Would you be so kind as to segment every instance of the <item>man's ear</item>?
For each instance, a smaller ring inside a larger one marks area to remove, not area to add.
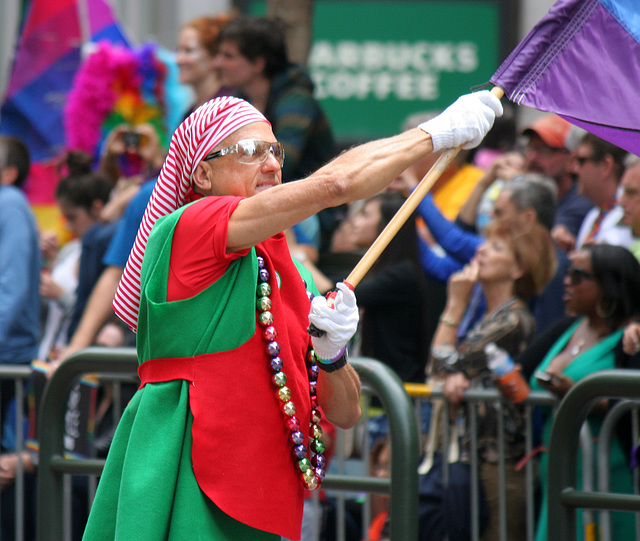
[[[533,224],[537,222],[537,215],[536,211],[532,208],[526,208],[521,211],[523,216],[525,217],[525,221],[527,226],[529,227],[533,225]]]
[[[193,186],[194,191],[202,195],[207,195],[211,190],[212,186],[212,182],[210,176],[210,171],[208,166],[204,162],[200,162],[197,166],[192,178]]]
[[[104,202],[98,199],[96,199],[92,201],[91,206],[91,212],[95,217],[99,217],[105,205]]]
[[[615,170],[615,162],[613,156],[609,154],[606,154],[601,161],[601,163],[605,166],[607,175],[613,175],[613,174]]]
[[[254,69],[254,71],[258,74],[260,74],[264,76],[264,73],[266,65],[266,61],[264,57],[258,57],[252,62]]]

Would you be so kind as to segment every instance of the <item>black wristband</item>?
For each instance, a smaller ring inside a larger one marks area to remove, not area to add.
[[[334,372],[344,367],[347,363],[347,352],[345,347],[344,353],[336,361],[329,363],[323,363],[318,357],[316,363],[318,368],[328,373]]]

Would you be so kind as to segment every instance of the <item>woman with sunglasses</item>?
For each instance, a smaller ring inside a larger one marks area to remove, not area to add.
[[[618,246],[588,244],[570,254],[571,265],[564,280],[565,288],[564,300],[567,314],[572,316],[540,336],[517,361],[522,363],[526,371],[532,357],[542,358],[530,380],[532,390],[548,390],[562,398],[577,381],[594,372],[619,367],[632,368],[631,359],[621,352],[621,341],[624,327],[631,319],[640,315],[640,264],[628,250]],[[631,474],[619,437],[612,441],[610,464],[611,492],[632,493]],[[634,535],[634,522],[632,514],[612,513],[612,539],[632,539]],[[548,457],[545,453],[540,462],[540,480],[544,493],[537,533],[537,540],[547,539],[546,477]],[[588,419],[592,435],[597,438],[602,420],[602,413],[607,411],[607,401],[601,401]],[[552,411],[548,408],[544,408],[543,444],[548,447],[553,421]],[[583,539],[582,519],[578,516],[578,539]],[[578,472],[583,471],[579,452]],[[582,479],[578,474],[578,490]],[[597,441],[593,452],[597,453]]]
[[[113,441],[87,525],[84,539],[164,539],[259,540],[300,539],[304,489],[317,489],[324,476],[324,445],[319,424],[323,415],[336,426],[348,428],[360,418],[360,385],[357,375],[346,359],[345,346],[357,328],[358,310],[352,290],[338,283],[333,308],[317,292],[309,275],[292,261],[283,231],[324,208],[377,194],[411,163],[435,148],[477,145],[502,109],[498,100],[486,91],[462,97],[441,115],[420,128],[349,150],[304,180],[281,184],[284,154],[264,116],[246,101],[231,97],[212,99],[189,116],[175,133],[114,300],[114,311],[136,331],[141,386],[124,413]],[[309,323],[324,332],[309,337]]]

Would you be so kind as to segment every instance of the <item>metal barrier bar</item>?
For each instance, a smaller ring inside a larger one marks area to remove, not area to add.
[[[602,492],[608,492],[610,487],[610,473],[609,469],[610,459],[610,449],[614,433],[615,425],[623,414],[639,407],[640,407],[640,402],[635,401],[623,400],[615,405],[609,412],[603,422],[600,432],[597,461],[598,467],[598,490]],[[605,510],[600,513],[600,520],[599,525],[601,541],[612,541],[611,524],[611,516],[609,511]]]
[[[24,392],[23,387],[25,383],[31,375],[32,369],[30,365],[0,365],[0,380],[10,379],[14,380],[14,394],[17,406],[16,409],[16,447],[15,451],[18,458],[16,474],[14,495],[15,507],[14,519],[15,523],[15,541],[22,541],[24,538],[24,520],[25,516],[24,501],[25,490],[24,481],[24,467],[23,463],[24,439],[24,415],[22,406],[24,399]]]
[[[534,470],[532,460],[528,460],[526,464],[526,493],[527,505],[526,509],[527,515],[527,541],[533,541],[535,534],[535,525],[534,490],[535,483],[534,478]],[[525,417],[526,421],[525,447],[529,453],[533,447],[533,408],[530,404],[526,404]]]
[[[634,443],[640,441],[640,417],[638,408],[631,411],[632,429],[632,442]],[[634,489],[637,493],[638,488],[640,485],[640,473],[639,468],[633,468],[633,483]],[[640,539],[640,513],[635,513],[635,523],[636,539]]]
[[[590,492],[595,491],[594,474],[594,462],[593,437],[588,422],[584,422],[580,432],[580,444],[582,448],[582,478],[583,490]],[[595,541],[595,515],[592,509],[583,511],[583,524],[585,541]]]
[[[505,452],[504,429],[504,415],[503,400],[498,401],[498,414],[497,418],[498,428],[498,472],[499,486],[506,486],[506,475]],[[506,498],[506,490],[499,492],[499,529],[500,541],[507,541]]]
[[[576,539],[576,508],[582,508],[640,511],[640,496],[605,493],[589,493],[575,489],[577,476],[576,463],[579,436],[582,425],[595,402],[601,398],[640,398],[640,371],[618,369],[598,372],[590,375],[577,382],[568,392],[557,411],[552,430],[549,449],[548,492],[548,529],[547,534],[549,539]]]
[[[478,446],[477,437],[471,439],[470,451],[471,465],[471,499],[472,503],[471,507],[472,519],[472,539],[476,540],[480,539],[480,528],[479,519],[480,511],[479,498],[478,498],[480,486],[478,450]],[[474,407],[470,409],[470,425],[471,433],[475,435],[478,433],[478,429],[477,408]]]
[[[47,384],[39,413],[42,427],[48,427],[39,434],[40,448],[40,458],[38,482],[37,541],[57,541],[62,537],[64,512],[63,498],[65,473],[84,474],[99,474],[104,464],[104,460],[90,459],[69,459],[64,456],[63,438],[67,396],[74,381],[82,375],[88,373],[130,373],[137,370],[137,357],[134,348],[101,348],[93,347],[74,354],[59,367]],[[391,442],[391,479],[327,475],[324,484],[325,489],[358,490],[369,492],[391,492],[391,541],[418,541],[418,486],[417,471],[419,454],[418,431],[412,403],[396,374],[385,365],[373,359],[361,357],[351,359],[351,363],[366,385],[372,388],[381,401],[388,417]]]

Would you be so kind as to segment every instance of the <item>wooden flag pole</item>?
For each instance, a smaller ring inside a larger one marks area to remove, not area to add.
[[[345,281],[354,288],[357,286],[381,254],[432,187],[448,167],[460,151],[461,147],[454,149],[449,149],[443,152],[436,162],[403,204],[396,214],[387,225],[354,268]],[[504,96],[504,91],[498,87],[493,87],[491,92],[500,99]]]

